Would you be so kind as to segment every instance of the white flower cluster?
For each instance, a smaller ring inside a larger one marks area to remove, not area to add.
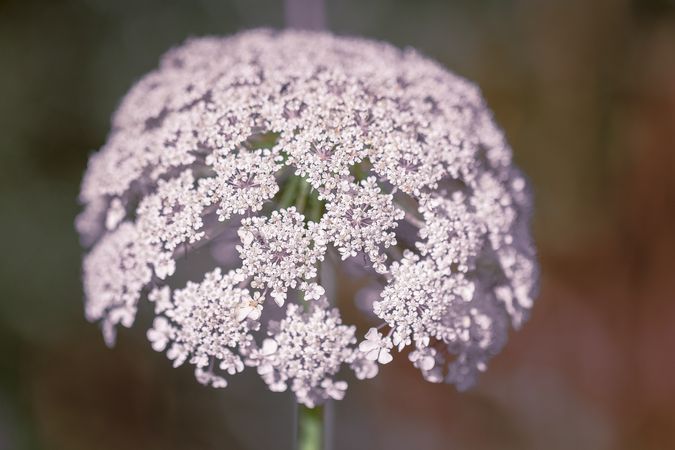
[[[382,194],[375,177],[369,177],[358,184],[345,179],[340,183],[332,201],[326,205],[326,211],[321,221],[322,228],[328,231],[330,239],[337,248],[343,260],[355,256],[361,251],[365,251],[377,272],[383,273],[387,271],[385,264],[386,257],[381,251],[380,247],[388,247],[396,244],[395,234],[392,230],[397,227],[397,221],[403,219],[405,212],[394,205],[392,194]]]
[[[208,198],[193,188],[194,180],[192,172],[187,169],[175,178],[168,180],[159,180],[156,192],[143,198],[137,209],[137,228],[143,232],[142,240],[154,245],[161,245],[165,251],[172,251],[180,244],[186,242],[193,243],[199,240],[204,236],[204,232],[200,231],[203,225],[202,216],[203,210],[208,204]],[[123,215],[116,211],[116,217]]]
[[[155,321],[147,336],[156,351],[165,351],[174,364],[192,363],[198,381],[217,387],[226,386],[225,376],[253,365],[273,391],[289,389],[308,407],[345,396],[346,381],[334,379],[342,366],[351,368],[358,379],[371,378],[400,351],[430,380],[468,387],[505,343],[509,329],[523,323],[534,301],[538,272],[528,225],[531,201],[524,177],[513,165],[511,151],[476,87],[412,50],[399,50],[387,44],[314,32],[253,30],[230,37],[193,39],[164,55],[159,68],[142,78],[125,97],[113,119],[111,134],[103,148],[91,157],[79,197],[85,207],[75,224],[88,251],[82,262],[87,319],[101,322],[107,343],[114,343],[116,325],[132,326],[140,299],[146,297],[155,304]],[[343,262],[363,266],[380,292],[372,307],[373,327],[365,331],[343,323],[323,280],[327,266]],[[180,263],[191,252],[211,245],[230,253],[210,261],[211,266]],[[209,271],[196,282],[180,283],[195,276],[190,270]]]
[[[326,247],[322,232],[316,223],[310,221],[305,227],[303,215],[297,212],[294,206],[280,211],[273,211],[269,217],[248,217],[243,220],[238,233],[242,243],[237,249],[241,256],[243,272],[252,277],[251,287],[271,290],[271,295],[280,307],[284,305],[288,288],[296,288],[299,280],[306,299],[318,299],[323,293],[323,289],[314,283],[306,283],[317,276],[317,263],[323,259]]]
[[[268,325],[268,332],[271,337],[264,340],[260,349],[254,347],[250,349],[247,364],[257,366],[257,370],[273,392],[285,391],[289,383],[298,401],[311,407],[328,398],[339,400],[343,398],[347,385],[346,381],[335,381],[332,377],[337,373],[344,362],[352,362],[359,354],[352,346],[356,341],[355,327],[343,325],[337,309],[328,309],[325,301],[319,301],[312,304],[305,313],[297,304],[290,304],[286,309],[286,317],[279,322],[271,321]]]
[[[217,388],[227,386],[225,379],[214,372],[214,364],[218,362],[218,368],[231,374],[241,372],[244,367],[243,362],[236,352],[239,346],[251,339],[250,332],[259,328],[259,321],[262,308],[257,297],[250,295],[249,290],[234,287],[245,278],[237,271],[222,275],[220,268],[206,274],[202,283],[189,282],[185,288],[175,291],[171,300],[170,288],[166,286],[153,290],[149,295],[149,299],[155,303],[156,316],[152,328],[146,333],[155,351],[163,351],[169,346],[167,356],[174,361],[174,367],[180,366],[187,360],[196,367],[197,378],[205,384],[210,384]]]
[[[204,179],[201,185],[202,191],[207,193],[207,198],[215,198],[219,203],[218,215],[221,221],[229,219],[232,214],[242,214],[248,211],[260,211],[265,201],[271,199],[279,190],[274,174],[282,167],[279,163],[280,156],[266,148],[250,152],[245,150],[236,154],[208,155],[207,162],[216,173],[216,177]]]

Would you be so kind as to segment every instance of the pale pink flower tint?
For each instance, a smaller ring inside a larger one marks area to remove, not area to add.
[[[192,364],[198,382],[225,388],[227,377],[253,366],[272,391],[292,390],[298,401],[311,407],[328,399],[342,399],[347,389],[343,367],[351,369],[358,379],[371,378],[401,351],[427,380],[468,387],[505,343],[510,328],[521,326],[532,306],[539,272],[528,226],[531,198],[524,178],[512,162],[512,153],[477,87],[410,49],[400,50],[385,43],[313,32],[252,30],[234,36],[193,39],[165,54],[159,68],[139,80],[119,105],[105,146],[91,157],[80,195],[84,208],[76,223],[87,252],[82,263],[87,319],[100,322],[107,342],[113,345],[117,325],[132,326],[140,300],[153,302],[155,319],[147,335],[153,349],[165,352],[175,365]],[[327,276],[340,266],[370,276],[366,319],[374,327],[361,329],[343,322]]]

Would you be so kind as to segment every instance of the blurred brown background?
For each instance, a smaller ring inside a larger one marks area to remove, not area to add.
[[[345,400],[337,404],[336,449],[674,449],[675,440],[675,3],[665,0],[538,0],[388,1],[328,0],[328,22],[333,31],[367,36],[416,47],[460,74],[478,82],[515,149],[516,160],[531,178],[538,199],[534,225],[543,273],[541,294],[530,322],[514,336],[476,388],[461,395],[448,386],[427,384],[403,358],[385,368],[377,379],[353,384]],[[89,153],[103,144],[116,102],[137,78],[156,65],[160,53],[191,35],[224,34],[255,26],[283,27],[281,2],[256,0],[72,0],[66,1],[0,0],[0,450],[284,449],[291,440],[291,397],[269,393],[255,376],[235,376],[227,390],[214,392],[195,383],[189,368],[172,369],[164,356],[153,352],[143,335],[149,321],[143,314],[133,330],[122,332],[117,349],[107,350],[96,327],[84,321],[79,273],[80,251],[73,227],[79,181]]]

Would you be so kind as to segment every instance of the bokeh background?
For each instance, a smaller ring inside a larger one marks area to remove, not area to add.
[[[541,293],[530,321],[495,360],[476,388],[461,394],[448,386],[427,384],[403,358],[385,367],[377,379],[353,384],[345,400],[336,404],[335,449],[632,449],[675,449],[675,3],[667,0],[536,0],[390,1],[328,0],[328,24],[334,32],[368,36],[415,47],[479,84],[515,150],[515,159],[531,178],[537,198],[534,226],[543,273]],[[190,368],[172,369],[164,355],[153,352],[143,335],[149,321],[142,316],[134,329],[122,331],[117,348],[107,350],[96,327],[83,319],[79,245],[73,227],[79,181],[89,154],[103,144],[115,105],[136,78],[156,66],[160,53],[191,35],[224,34],[255,26],[283,27],[282,2],[254,0],[0,0],[0,450],[284,449],[290,447],[292,420],[291,396],[269,393],[255,375],[234,377],[229,388],[219,392],[195,384]]]

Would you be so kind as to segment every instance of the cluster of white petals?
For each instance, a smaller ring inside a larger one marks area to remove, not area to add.
[[[133,324],[136,313],[138,300],[144,287],[152,279],[152,271],[149,265],[151,254],[148,253],[148,246],[143,244],[135,227],[129,223],[125,223],[114,231],[102,237],[97,246],[93,248],[83,261],[83,280],[85,296],[88,300],[85,304],[86,317],[91,321],[102,320],[102,327],[106,343],[113,345],[115,341],[115,326],[119,324],[129,327]]]
[[[165,352],[175,365],[192,364],[198,381],[218,388],[228,385],[225,377],[254,366],[272,391],[291,390],[298,401],[309,406],[344,397],[347,382],[336,378],[343,368],[351,369],[358,379],[370,378],[402,351],[427,380],[468,387],[504,345],[510,329],[522,325],[533,303],[539,273],[528,225],[532,201],[524,178],[512,162],[512,152],[476,87],[411,49],[401,50],[384,43],[314,32],[254,30],[233,36],[192,39],[163,56],[160,67],[137,82],[118,107],[105,147],[91,157],[79,196],[85,208],[75,222],[87,251],[82,264],[87,318],[101,323],[107,343],[113,345],[116,325],[132,326],[141,299],[153,301],[155,318],[147,336],[155,350]],[[323,278],[342,263],[359,265],[378,291],[368,319],[375,321],[361,329],[342,323],[335,296]]]
[[[382,194],[375,177],[369,177],[358,184],[354,183],[350,180],[343,180],[338,187],[333,200],[326,205],[326,212],[323,216],[321,222],[322,228],[326,230],[331,241],[337,248],[343,260],[355,256],[362,251],[367,254],[376,271],[385,274],[387,270],[385,264],[386,256],[381,252],[381,247],[386,248],[396,244],[395,234],[393,230],[397,227],[397,222],[404,218],[405,212],[393,205],[393,196],[389,194]]]
[[[149,294],[149,299],[155,303],[156,316],[152,328],[146,333],[155,351],[162,351],[168,348],[167,355],[174,363],[174,367],[180,366],[187,360],[196,367],[196,377],[205,384],[211,384],[215,387],[225,387],[227,384],[224,378],[214,372],[216,364],[220,370],[233,374],[244,370],[243,362],[238,355],[239,345],[245,345],[250,339],[250,332],[258,329],[261,309],[257,298],[251,295],[249,291],[235,286],[245,278],[236,271],[223,275],[218,268],[206,274],[201,283],[188,282],[185,288],[177,290],[172,295],[168,286],[157,288]]]
[[[236,247],[241,256],[243,272],[253,277],[251,287],[271,290],[271,295],[280,307],[284,304],[288,288],[297,288],[299,280],[307,299],[315,299],[323,293],[322,291],[315,295],[317,289],[312,282],[309,286],[306,281],[314,279],[317,274],[317,263],[323,259],[326,247],[322,232],[316,223],[310,221],[305,227],[303,215],[297,212],[294,206],[280,211],[273,211],[269,217],[247,217],[242,222],[239,232],[242,245]]]
[[[337,309],[329,309],[326,302],[321,300],[312,303],[305,312],[298,304],[289,304],[286,309],[286,317],[279,322],[271,321],[268,325],[268,333],[271,337],[264,340],[260,348],[250,348],[247,364],[256,366],[259,373],[272,391],[285,391],[289,384],[298,401],[311,407],[328,398],[339,400],[343,398],[347,385],[346,381],[336,381],[332,378],[340,369],[343,363],[353,361],[359,354],[352,345],[356,342],[354,326],[343,325]]]
[[[280,169],[279,156],[267,149],[260,149],[256,151],[241,151],[236,154],[223,153],[222,155],[215,154],[207,156],[207,163],[217,173],[215,177],[205,178],[201,184],[202,191],[207,193],[207,197],[216,199],[219,204],[218,210],[219,220],[223,221],[230,218],[232,214],[242,214],[250,210],[254,212],[262,209],[264,202],[274,197],[279,188],[275,178],[275,173]]]
[[[186,170],[176,177],[169,180],[159,180],[156,192],[143,198],[137,209],[137,228],[143,232],[142,239],[153,245],[159,244],[167,251],[173,251],[179,245],[185,242],[193,243],[199,240],[205,235],[201,230],[203,225],[202,216],[203,210],[208,204],[208,199],[194,188],[194,179],[191,170]]]

